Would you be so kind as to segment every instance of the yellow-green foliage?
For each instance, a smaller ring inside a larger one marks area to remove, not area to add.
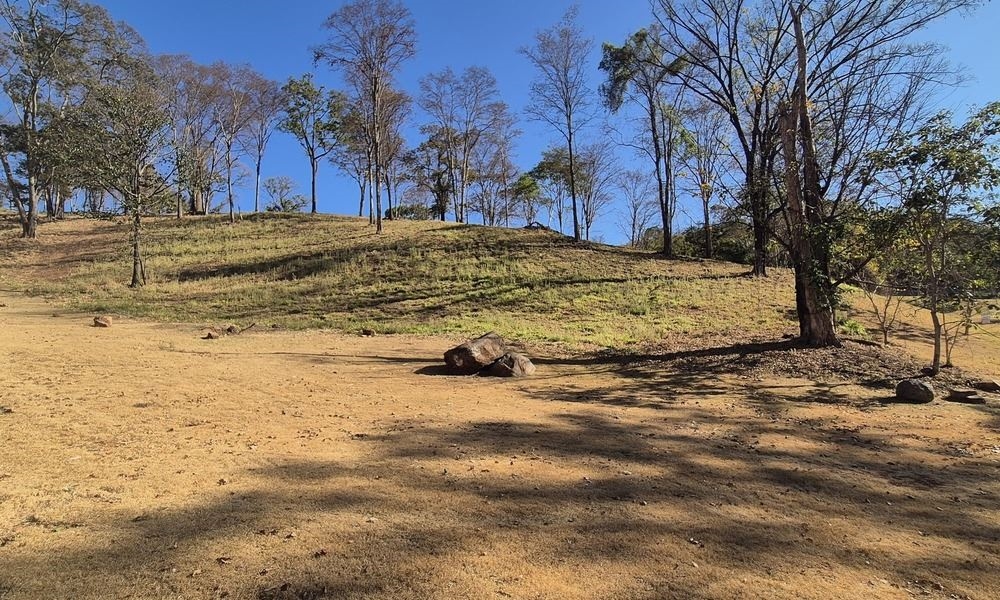
[[[515,230],[434,222],[387,222],[385,234],[376,235],[363,219],[293,215],[262,215],[231,225],[219,218],[150,219],[143,234],[149,286],[137,291],[125,287],[130,272],[124,223],[77,220],[43,226],[39,245],[17,255],[7,274],[19,279],[30,292],[65,300],[72,308],[180,321],[203,322],[274,323],[291,328],[325,327],[351,331],[366,327],[385,333],[476,334],[493,329],[513,339],[618,347],[659,340],[668,334],[744,336],[777,331],[786,326],[793,290],[786,273],[765,280],[743,277],[747,267],[725,263],[665,260],[653,254],[594,244],[577,245],[565,237],[543,230]]]

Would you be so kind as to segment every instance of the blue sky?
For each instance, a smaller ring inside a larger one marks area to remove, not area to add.
[[[319,82],[337,87],[337,78],[322,66],[313,68],[309,48],[325,39],[321,22],[342,3],[337,0],[288,0],[281,2],[258,0],[98,0],[117,19],[127,21],[145,38],[152,52],[186,54],[201,62],[248,63],[266,76],[279,81],[314,70]],[[535,31],[555,24],[572,2],[559,0],[407,0],[416,22],[418,41],[417,56],[403,67],[399,79],[400,88],[413,93],[421,76],[450,66],[457,71],[472,65],[486,66],[496,75],[503,98],[519,115],[527,102],[532,70],[517,49],[531,43]],[[925,31],[921,37],[949,45],[953,61],[965,66],[972,80],[968,85],[942,96],[942,106],[963,113],[969,104],[981,104],[1000,97],[1000,70],[996,67],[997,32],[1000,28],[1000,3],[990,2],[969,18],[955,15]],[[579,21],[594,41],[594,52],[591,58],[594,89],[600,83],[599,50],[602,41],[622,42],[628,34],[651,22],[649,0],[579,0]],[[302,193],[308,190],[308,163],[294,140],[280,133],[275,135],[264,162],[264,176],[289,175],[299,182]],[[349,214],[356,209],[354,184],[325,164],[318,179],[320,211]],[[517,161],[522,168],[531,168],[543,148],[558,138],[542,126],[522,120]],[[612,243],[621,241],[612,209],[595,230],[597,235]],[[252,189],[240,190],[243,210],[252,209]],[[413,117],[418,124],[424,117],[417,111]],[[623,160],[637,160],[625,152]]]

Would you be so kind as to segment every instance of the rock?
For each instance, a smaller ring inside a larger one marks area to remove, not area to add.
[[[535,366],[526,356],[516,353],[505,354],[484,370],[482,374],[497,377],[524,377],[532,375],[536,370]]]
[[[986,404],[986,399],[978,394],[976,389],[951,389],[947,398],[948,401],[969,404]]]
[[[455,374],[468,375],[475,374],[495,362],[508,351],[502,338],[497,334],[491,332],[453,348],[445,353],[444,359],[449,371]]]
[[[925,381],[918,379],[908,379],[899,382],[896,387],[896,398],[902,402],[915,403],[928,403],[934,400],[935,394],[933,387]]]
[[[1000,393],[1000,382],[993,380],[983,380],[981,381],[977,381],[971,384],[974,389],[979,391],[993,393]]]
[[[107,328],[111,327],[113,322],[113,317],[104,315],[106,316],[100,316],[94,317],[94,327]]]

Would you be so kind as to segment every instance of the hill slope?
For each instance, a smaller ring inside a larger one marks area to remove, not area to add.
[[[276,324],[291,328],[323,327],[351,331],[366,327],[381,332],[470,335],[493,329],[525,342],[561,342],[576,347],[623,347],[673,337],[732,336],[740,341],[749,333],[769,335],[795,327],[787,316],[794,305],[790,277],[785,272],[764,280],[744,278],[745,266],[717,262],[667,261],[653,254],[594,244],[579,245],[551,231],[502,229],[431,222],[390,222],[384,235],[376,235],[364,219],[262,215],[231,225],[219,218],[150,219],[144,235],[149,286],[138,291],[125,288],[130,270],[125,223],[78,219],[44,225],[38,243],[24,244],[4,234],[5,272],[19,289],[65,301],[69,308],[149,317],[172,321]]]

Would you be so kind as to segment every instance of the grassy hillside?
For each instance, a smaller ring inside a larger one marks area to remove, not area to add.
[[[130,272],[125,223],[78,219],[43,225],[37,243],[17,241],[12,227],[2,232],[3,268],[8,285],[65,302],[69,308],[177,321],[276,324],[291,328],[332,328],[348,331],[370,328],[382,333],[475,334],[493,329],[525,342],[558,342],[576,346],[624,347],[671,337],[730,336],[741,340],[749,334],[776,333],[789,328],[788,312],[793,306],[791,281],[786,273],[762,280],[743,277],[747,267],[725,263],[664,260],[655,255],[596,244],[579,245],[551,231],[501,229],[432,222],[389,222],[383,235],[376,236],[365,220],[337,217],[259,216],[231,225],[220,218],[150,219],[144,234],[149,285],[140,291],[125,288]]]

